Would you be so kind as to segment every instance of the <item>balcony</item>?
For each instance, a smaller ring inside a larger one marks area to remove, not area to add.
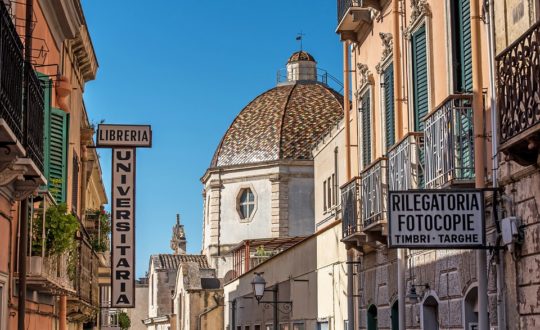
[[[359,196],[360,192],[360,177],[356,177],[341,187],[342,222],[342,231],[343,241],[347,241],[354,240],[354,236],[361,233],[362,228],[360,220],[360,206],[359,204],[360,200]]]
[[[472,95],[464,94],[462,95],[451,95],[434,111],[427,116],[425,120],[424,136],[425,142],[425,187],[429,189],[440,188],[452,186],[472,186],[474,182],[474,156]]]
[[[51,196],[47,193],[40,193],[37,197],[33,197],[31,205],[32,206],[29,224],[30,232],[30,247],[28,252],[27,265],[27,283],[28,287],[39,292],[43,292],[55,295],[60,294],[74,294],[75,292],[72,280],[70,280],[68,273],[68,262],[69,256],[67,252],[59,255],[51,254],[47,250],[46,220],[45,211],[48,207],[54,203]]]
[[[4,2],[0,4],[0,43],[2,46],[0,49],[0,146],[6,150],[6,154],[12,157],[16,157],[24,154],[24,149],[22,148],[24,127],[23,126],[22,100],[23,74],[24,63],[23,54],[23,47]],[[5,156],[3,151],[0,160],[3,164]]]
[[[387,230],[386,226],[387,194],[388,190],[387,169],[387,158],[379,158],[368,167],[361,173],[361,211],[363,230],[364,232],[375,231],[380,231],[385,235]]]
[[[393,191],[423,188],[424,170],[423,164],[424,156],[423,152],[424,144],[424,137],[423,133],[415,132],[410,132],[399,142],[392,147],[388,152],[388,176],[389,190]]]
[[[357,34],[363,34],[371,25],[372,21],[378,14],[382,7],[381,2],[387,2],[382,0],[337,0],[337,15],[338,24],[336,32],[340,34],[342,40],[348,39],[353,40],[357,39]]]
[[[537,162],[540,149],[540,24],[539,20],[527,31],[496,57],[496,66],[498,80],[497,103],[499,115],[501,151],[505,152],[512,159],[524,166],[533,164]]]
[[[30,65],[25,67],[23,55],[23,47],[4,2],[0,2],[0,139],[0,146],[3,150],[0,154],[0,186],[8,186],[13,187],[13,197],[19,200],[25,198],[40,185],[46,182],[43,176],[44,140],[44,102],[43,87]],[[23,114],[23,77],[26,72],[29,78],[28,89],[27,111]]]
[[[305,237],[296,236],[298,237],[278,238],[267,238],[247,240],[240,243],[231,249],[230,254],[232,258],[233,270],[227,273],[224,279],[225,284],[239,277],[275,255],[289,248],[304,239]]]

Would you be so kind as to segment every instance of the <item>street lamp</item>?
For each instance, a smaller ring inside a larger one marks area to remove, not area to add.
[[[278,330],[278,322],[279,324],[278,312],[282,313],[287,314],[291,313],[292,309],[292,301],[278,301],[278,288],[277,284],[274,289],[266,289],[266,280],[262,276],[263,272],[256,273],[251,283],[253,288],[253,293],[258,303],[258,304],[263,303],[265,310],[271,306],[273,308],[274,330]],[[273,292],[272,301],[264,301],[260,300],[264,297],[264,292]]]
[[[424,292],[422,292],[422,297],[425,293],[425,292],[430,290],[430,287],[427,283],[423,285],[418,285],[412,284],[409,291],[409,294],[407,294],[407,297],[412,304],[417,303],[421,297],[417,294],[416,287],[416,286],[420,286],[425,288]]]
[[[253,288],[253,292],[256,299],[259,304],[266,290],[266,282],[264,278],[262,276],[263,272],[259,273],[255,272],[255,276],[252,281],[251,283]]]

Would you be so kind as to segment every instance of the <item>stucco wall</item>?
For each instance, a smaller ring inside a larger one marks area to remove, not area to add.
[[[141,321],[147,318],[148,314],[148,292],[149,290],[148,285],[144,285],[136,284],[135,290],[135,294],[136,304],[135,308],[125,309],[131,321],[131,325],[130,330],[147,330],[147,328]]]

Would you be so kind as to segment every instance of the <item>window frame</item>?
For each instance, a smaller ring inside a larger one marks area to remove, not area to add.
[[[244,185],[239,187],[238,191],[236,195],[236,209],[238,217],[239,222],[243,223],[252,221],[257,211],[258,205],[258,197],[256,191],[252,185]],[[242,202],[242,195],[249,190],[253,196],[253,201]],[[242,208],[246,205],[249,207],[252,203],[253,209],[251,213],[247,216],[243,213]]]

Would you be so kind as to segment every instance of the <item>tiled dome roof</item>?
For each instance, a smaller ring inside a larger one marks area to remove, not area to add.
[[[306,159],[312,159],[311,151],[314,142],[343,116],[343,96],[327,86],[319,83],[311,83],[307,84],[297,83],[288,85],[281,85],[267,91],[257,97],[243,109],[235,119],[223,137],[215,153],[211,163],[211,168],[224,166],[245,164],[276,160],[291,159],[297,160]]]
[[[288,64],[289,63],[297,61],[310,61],[315,62],[315,60],[313,56],[307,52],[303,51],[300,51],[293,53],[288,60]]]

